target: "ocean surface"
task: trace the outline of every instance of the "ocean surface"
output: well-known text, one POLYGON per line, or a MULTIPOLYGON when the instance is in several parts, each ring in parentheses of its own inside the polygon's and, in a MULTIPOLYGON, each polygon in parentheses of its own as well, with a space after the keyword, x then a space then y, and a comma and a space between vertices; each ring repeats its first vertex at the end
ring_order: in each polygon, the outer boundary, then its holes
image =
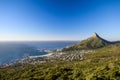
POLYGON ((41 51, 41 50, 46 49, 57 49, 62 48, 69 45, 77 43, 77 41, 30 41, 28 42, 0 42, 0 64, 8 63, 13 62, 17 59, 20 59, 24 57, 25 56, 37 56, 49 54, 50 53, 42 52, 41 51))

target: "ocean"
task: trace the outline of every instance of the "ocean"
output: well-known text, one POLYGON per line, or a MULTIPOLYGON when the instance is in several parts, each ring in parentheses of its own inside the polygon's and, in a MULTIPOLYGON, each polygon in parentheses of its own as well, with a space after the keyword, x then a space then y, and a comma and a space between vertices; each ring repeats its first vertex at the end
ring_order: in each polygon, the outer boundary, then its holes
POLYGON ((27 42, 20 41, 22 42, 0 42, 0 64, 8 63, 13 62, 17 59, 20 59, 24 57, 25 56, 42 56, 48 54, 50 53, 45 52, 41 52, 41 50, 46 49, 59 49, 64 47, 70 45, 77 43, 77 41, 25 41, 27 42))

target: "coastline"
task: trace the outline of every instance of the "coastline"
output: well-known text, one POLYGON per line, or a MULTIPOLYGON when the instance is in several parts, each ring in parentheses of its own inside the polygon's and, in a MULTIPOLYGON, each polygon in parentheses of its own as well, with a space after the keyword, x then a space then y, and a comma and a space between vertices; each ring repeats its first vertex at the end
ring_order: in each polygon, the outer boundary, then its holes
POLYGON ((36 56, 29 56, 29 58, 33 58, 44 57, 48 57, 52 55, 53 54, 55 53, 48 52, 48 54, 36 56))

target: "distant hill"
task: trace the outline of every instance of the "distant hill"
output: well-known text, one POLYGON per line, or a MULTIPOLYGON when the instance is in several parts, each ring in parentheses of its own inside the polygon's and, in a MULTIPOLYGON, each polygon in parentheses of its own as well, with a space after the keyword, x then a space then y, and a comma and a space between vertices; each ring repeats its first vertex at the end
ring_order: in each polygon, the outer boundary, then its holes
POLYGON ((84 49, 95 49, 103 47, 111 44, 117 43, 119 42, 111 42, 104 39, 100 37, 97 33, 93 33, 93 35, 87 39, 83 40, 84 41, 79 42, 76 44, 68 46, 62 49, 62 51, 74 50, 78 50, 79 48, 79 50, 84 49))

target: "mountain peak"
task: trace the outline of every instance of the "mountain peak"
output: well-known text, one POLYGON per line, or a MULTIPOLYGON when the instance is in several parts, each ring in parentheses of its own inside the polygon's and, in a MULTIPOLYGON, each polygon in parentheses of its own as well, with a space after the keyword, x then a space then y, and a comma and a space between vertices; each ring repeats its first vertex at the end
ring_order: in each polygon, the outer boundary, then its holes
POLYGON ((94 33, 92 33, 94 34, 90 37, 82 41, 78 42, 78 43, 63 49, 63 51, 67 50, 65 51, 69 50, 73 49, 72 50, 80 49, 78 50, 87 49, 95 49, 103 47, 108 45, 111 44, 110 42, 100 37, 99 36, 96 32, 94 33))
POLYGON ((92 36, 92 37, 96 38, 94 37, 99 37, 97 33, 95 31, 92 36))

